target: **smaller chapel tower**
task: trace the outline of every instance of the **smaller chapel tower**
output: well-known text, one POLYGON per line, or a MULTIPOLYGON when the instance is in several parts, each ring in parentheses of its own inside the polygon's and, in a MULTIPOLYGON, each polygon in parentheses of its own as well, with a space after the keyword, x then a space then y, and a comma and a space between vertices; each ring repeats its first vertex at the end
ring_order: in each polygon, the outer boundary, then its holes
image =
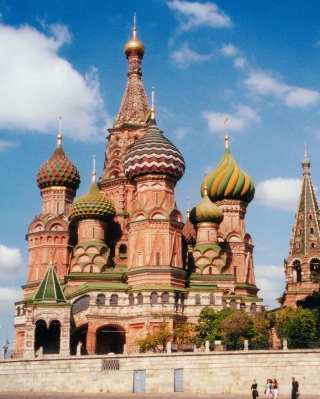
POLYGON ((289 256, 284 262, 286 282, 286 289, 280 301, 283 306, 288 306, 297 307, 297 301, 303 299, 308 295, 319 288, 319 283, 317 281, 320 275, 320 229, 319 225, 320 213, 318 203, 310 174, 310 162, 306 150, 302 162, 303 178, 293 230, 290 245, 289 256))
POLYGON ((69 224, 68 216, 70 211, 73 199, 80 184, 80 176, 78 170, 74 165, 67 157, 62 147, 61 122, 61 118, 60 121, 57 148, 53 154, 41 167, 37 176, 37 181, 38 185, 41 190, 42 200, 42 213, 36 216, 34 221, 30 225, 27 237, 29 248, 29 269, 27 285, 24 286, 26 294, 35 290, 34 283, 39 283, 42 279, 46 271, 50 259, 51 259, 59 279, 63 279, 68 271, 68 266, 75 236, 72 232, 72 228, 69 224))

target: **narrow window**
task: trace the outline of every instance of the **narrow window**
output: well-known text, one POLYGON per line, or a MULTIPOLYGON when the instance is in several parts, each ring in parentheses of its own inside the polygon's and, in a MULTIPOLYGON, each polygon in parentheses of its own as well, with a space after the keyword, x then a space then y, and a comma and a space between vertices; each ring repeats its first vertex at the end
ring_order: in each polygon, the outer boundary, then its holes
POLYGON ((129 294, 129 306, 133 306, 134 304, 134 295, 133 294, 129 294))
POLYGON ((143 303, 143 297, 142 293, 138 293, 137 297, 138 301, 138 305, 142 305, 143 303))
POLYGON ((159 266, 160 264, 160 254, 158 251, 156 254, 156 266, 159 266))
POLYGON ((209 275, 212 275, 212 267, 209 267, 209 275))
POLYGON ((151 303, 152 304, 157 304, 158 302, 158 294, 156 292, 152 292, 150 297, 151 303))
POLYGON ((201 305, 201 299, 200 295, 196 295, 195 298, 195 305, 201 305))

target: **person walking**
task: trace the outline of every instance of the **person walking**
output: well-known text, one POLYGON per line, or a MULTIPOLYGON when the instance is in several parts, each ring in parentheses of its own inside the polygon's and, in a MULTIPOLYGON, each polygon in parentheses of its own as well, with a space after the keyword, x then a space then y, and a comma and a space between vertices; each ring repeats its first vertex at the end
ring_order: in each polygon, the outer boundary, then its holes
POLYGON ((257 389, 258 385, 255 379, 254 379, 252 384, 251 386, 252 394, 252 398, 255 399, 259 396, 258 391, 257 389))
POLYGON ((269 399, 270 393, 271 384, 270 383, 271 380, 269 379, 267 379, 267 381, 265 385, 265 390, 266 398, 269 399))
POLYGON ((278 399, 277 398, 279 394, 279 385, 276 379, 273 379, 273 393, 274 399, 278 399))
POLYGON ((298 381, 294 378, 296 377, 292 377, 292 388, 291 399, 298 399, 299 393, 299 385, 298 381))

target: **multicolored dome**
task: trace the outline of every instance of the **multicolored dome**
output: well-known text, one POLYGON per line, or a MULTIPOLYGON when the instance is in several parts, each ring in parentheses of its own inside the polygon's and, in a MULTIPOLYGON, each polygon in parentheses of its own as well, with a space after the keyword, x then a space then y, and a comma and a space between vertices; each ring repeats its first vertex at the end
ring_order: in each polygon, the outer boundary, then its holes
MULTIPOLYGON (((253 199, 255 191, 254 183, 248 175, 241 170, 231 155, 228 146, 229 137, 226 137, 226 146, 225 153, 217 168, 212 173, 207 176, 207 180, 208 196, 212 202, 226 199, 239 200, 249 203, 253 199)), ((205 183, 203 183, 201 189, 201 194, 204 195, 204 187, 205 183)))
POLYGON ((53 186, 58 186, 67 187, 74 190, 78 190, 80 183, 80 175, 76 167, 68 158, 62 148, 62 137, 59 133, 58 138, 58 144, 56 149, 54 153, 41 167, 37 175, 37 183, 40 189, 42 189, 53 186))
POLYGON ((110 199, 106 198, 101 194, 97 184, 93 182, 89 190, 86 194, 75 201, 72 205, 70 213, 70 219, 75 221, 85 219, 93 219, 112 220, 116 214, 114 203, 110 199))
POLYGON ((205 189, 205 194, 202 199, 202 201, 195 207, 191 210, 190 215, 190 221, 195 225, 199 223, 211 223, 220 224, 224 217, 223 211, 216 205, 212 203, 207 194, 205 189))
POLYGON ((155 120, 151 120, 146 134, 141 138, 136 141, 125 158, 124 163, 124 171, 128 179, 131 180, 139 176, 149 174, 163 174, 173 177, 176 181, 180 180, 184 173, 185 169, 185 162, 181 154, 173 144, 167 139, 163 135, 156 125, 155 120))

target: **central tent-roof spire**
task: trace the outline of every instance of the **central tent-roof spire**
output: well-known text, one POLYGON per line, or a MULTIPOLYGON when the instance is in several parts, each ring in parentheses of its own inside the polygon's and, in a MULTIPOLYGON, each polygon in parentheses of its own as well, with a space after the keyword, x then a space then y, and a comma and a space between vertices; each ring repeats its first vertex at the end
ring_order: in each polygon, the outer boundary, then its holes
POLYGON ((133 125, 146 125, 150 114, 150 107, 148 101, 142 82, 142 77, 141 62, 145 52, 145 48, 142 42, 137 39, 136 17, 134 15, 134 21, 132 37, 125 45, 124 50, 129 63, 128 74, 128 80, 126 89, 122 101, 119 112, 114 122, 114 128, 118 128, 126 124, 133 125))

